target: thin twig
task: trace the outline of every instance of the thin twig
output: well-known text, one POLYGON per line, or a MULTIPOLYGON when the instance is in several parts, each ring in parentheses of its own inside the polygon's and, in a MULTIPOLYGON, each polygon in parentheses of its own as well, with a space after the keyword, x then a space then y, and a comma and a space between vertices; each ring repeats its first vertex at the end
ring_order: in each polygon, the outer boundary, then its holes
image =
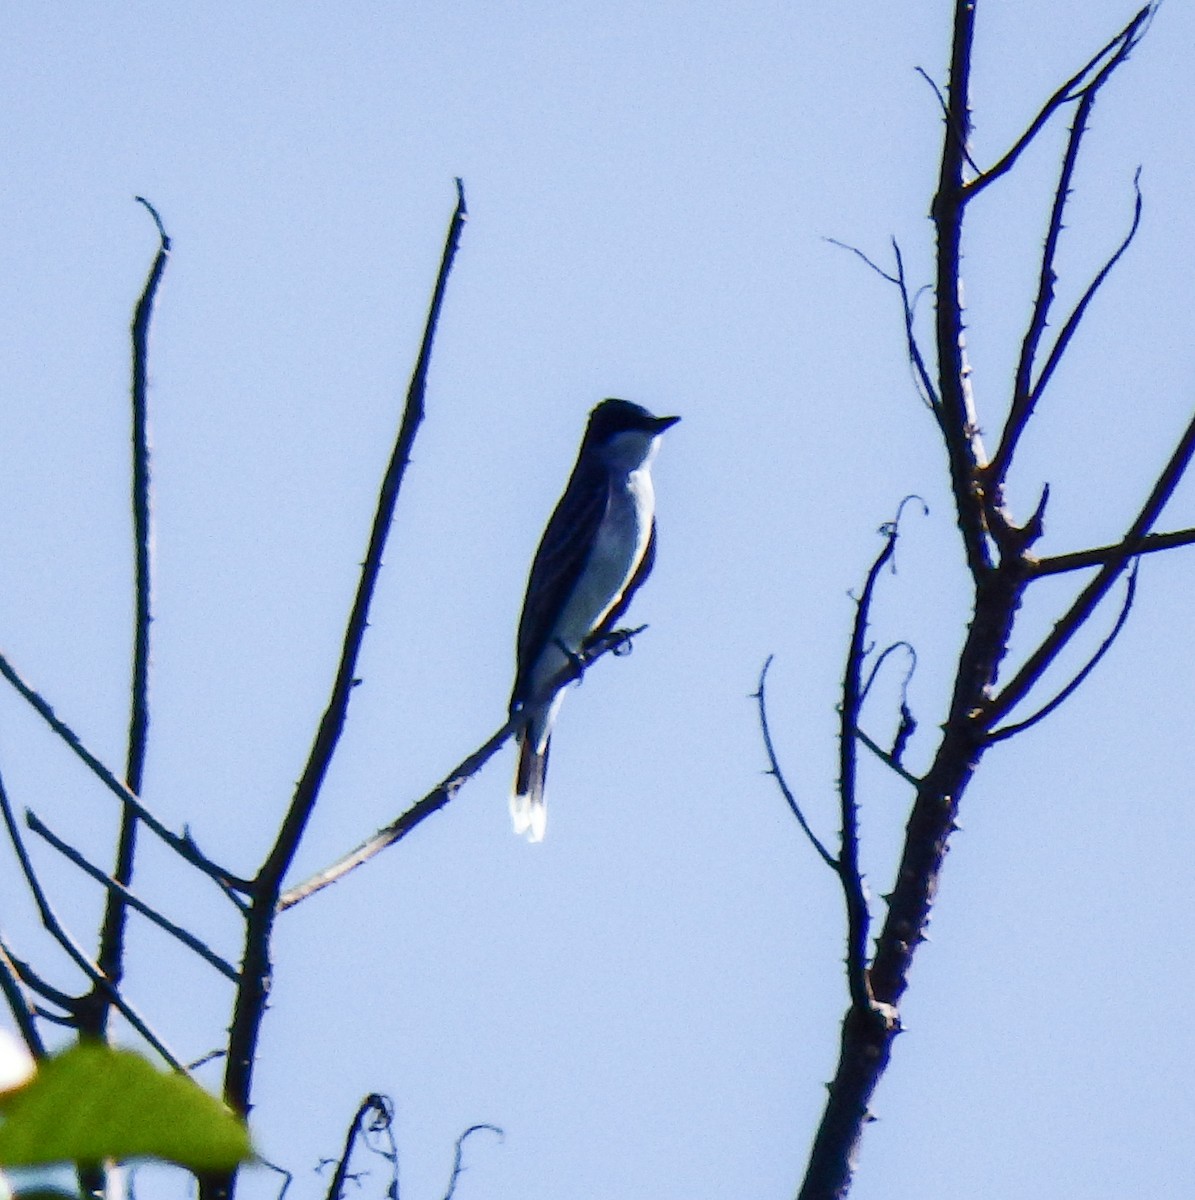
POLYGON ((915 333, 914 325, 915 313, 915 299, 910 299, 902 254, 898 241, 893 237, 892 244, 897 266, 896 281, 901 297, 907 351, 907 355, 920 389, 923 401, 931 411, 935 411, 941 402, 931 377, 915 333))
MULTIPOLYGON (((159 234, 159 246, 136 308, 131 326, 132 358, 131 402, 132 422, 131 488, 134 553, 134 624, 130 714, 125 776, 125 783, 131 793, 141 794, 149 727, 148 680, 150 653, 152 545, 148 405, 148 338, 155 300, 172 245, 156 208, 142 197, 135 198, 152 216, 159 234)), ((114 888, 107 894, 96 962, 106 979, 118 987, 123 974, 125 932, 127 923, 126 895, 114 888)), ((136 811, 126 803, 122 808, 115 865, 111 881, 126 888, 132 883, 138 819, 136 811)), ((98 991, 88 1012, 86 1034, 104 1037, 110 1009, 98 991)))
MULTIPOLYGON (((229 1054, 224 1080, 224 1099, 234 1111, 245 1114, 249 1107, 254 1064, 271 981, 270 947, 282 881, 297 851, 343 731, 351 695, 357 682, 356 667, 400 489, 423 412, 431 353, 449 276, 467 216, 462 180, 456 179, 457 202, 449 223, 417 361, 411 376, 399 428, 381 484, 361 575, 345 630, 339 661, 327 706, 319 722, 306 763, 276 837, 255 878, 253 898, 247 914, 243 956, 229 1039, 229 1054)), ((222 1200, 229 1192, 233 1175, 202 1178, 200 1190, 203 1200, 222 1200)))
MULTIPOLYGON (((23 842, 6 790, 0 778, 0 811, 20 866, 44 927, 87 978, 92 987, 102 993, 107 1001, 118 1009, 130 1024, 162 1058, 173 1069, 180 1072, 184 1070, 178 1057, 172 1052, 113 984, 104 977, 65 928, 52 907, 36 873, 23 842)), ((75 1009, 80 1008, 80 1002, 74 1001, 75 1009)))
POLYGON ((393 1186, 389 1194, 389 1200, 398 1200, 397 1150, 392 1131, 394 1112, 393 1102, 388 1096, 372 1092, 364 1098, 355 1114, 347 1132, 343 1151, 336 1163, 336 1167, 326 1195, 326 1200, 342 1200, 344 1186, 348 1176, 348 1169, 356 1142, 365 1129, 367 1118, 370 1122, 369 1128, 375 1132, 383 1130, 389 1133, 392 1150, 393 1186))
POLYGON ((25 816, 27 826, 91 878, 110 891, 117 891, 127 906, 139 912, 164 931, 172 936, 234 983, 238 982, 239 977, 234 967, 213 951, 197 937, 168 919, 137 896, 124 885, 116 881, 90 862, 76 849, 57 835, 31 810, 27 809, 25 816))
POLYGON ((1125 27, 1089 59, 1086 64, 1051 95, 1016 142, 993 166, 982 172, 967 185, 968 199, 973 197, 1008 172, 1050 119, 1062 106, 1075 100, 1092 84, 1083 82, 1103 59, 1114 52, 1118 62, 1123 62, 1144 34, 1147 24, 1157 5, 1150 3, 1140 10, 1125 27))
POLYGON ((839 790, 842 821, 838 873, 842 884, 847 913, 848 929, 846 966, 852 1005, 861 1010, 872 1008, 873 1000, 867 976, 867 945, 870 923, 870 916, 859 860, 859 841, 856 740, 863 698, 862 671, 867 652, 866 638, 871 602, 879 575, 894 554, 898 533, 897 521, 884 528, 885 544, 869 570, 856 610, 843 679, 839 737, 840 767, 839 790))
MULTIPOLYGON (((952 114, 940 86, 928 73, 924 68, 917 66, 915 70, 931 88, 937 100, 944 119, 949 122, 953 119, 952 114)), ((981 174, 981 169, 972 157, 966 143, 965 134, 962 138, 963 152, 967 162, 977 174, 981 174)))
POLYGON ((1186 529, 1162 533, 1151 533, 1142 538, 1136 550, 1122 542, 1116 544, 1040 558, 1031 564, 1031 577, 1035 579, 1061 573, 1103 565, 1120 556, 1137 556, 1183 546, 1195 544, 1195 529, 1186 529))
POLYGON ((1132 243, 1139 228, 1143 206, 1140 184, 1141 168, 1134 173, 1133 187, 1135 196, 1133 216, 1128 233, 1094 278, 1062 327, 1037 380, 1032 389, 1032 398, 1034 405, 1041 396, 1075 333, 1089 304, 1116 264, 1132 243))
POLYGON ((1135 598, 1139 561, 1135 559, 1128 576, 1125 598, 1114 626, 1089 661, 1084 666, 1057 695, 1030 717, 1020 721, 991 731, 987 736, 987 741, 992 744, 1010 738, 1026 730, 1050 715, 1076 691, 1088 677, 1111 647, 1121 632, 1126 622, 1135 598))
POLYGON ((330 700, 318 728, 308 759, 274 844, 256 879, 265 890, 277 889, 296 852, 340 738, 356 679, 356 667, 368 623, 369 612, 398 500, 418 428, 422 421, 430 358, 448 280, 467 216, 463 184, 457 179, 457 205, 451 219, 417 360, 409 385, 400 426, 381 485, 359 584, 347 623, 330 700))
POLYGON ((561 687, 579 678, 606 653, 616 654, 647 626, 615 630, 588 650, 584 658, 569 663, 543 687, 537 697, 533 697, 480 746, 459 763, 447 776, 422 798, 388 824, 328 866, 282 894, 276 907, 279 914, 336 882, 406 836, 424 820, 448 804, 468 779, 475 775, 504 744, 527 723, 535 709, 539 698, 551 696, 561 687))
POLYGON ((14 1021, 29 1051, 36 1060, 45 1056, 46 1050, 35 1022, 36 1005, 25 996, 19 973, 2 936, 0 936, 0 991, 8 1005, 14 1021))
POLYGON ((498 1138, 500 1142, 504 1141, 504 1130, 496 1125, 485 1123, 477 1123, 464 1130, 456 1140, 453 1166, 447 1189, 442 1200, 453 1200, 457 1184, 464 1170, 463 1161, 463 1148, 466 1141, 473 1135, 482 1131, 488 1131, 494 1133, 498 1138))
POLYGON ((831 237, 826 237, 822 239, 829 244, 853 254, 885 281, 897 287, 901 298, 908 357, 923 402, 932 410, 937 406, 937 395, 916 338, 914 327, 914 302, 910 299, 900 246, 894 237, 892 241, 898 271, 894 276, 882 268, 860 248, 831 237))
POLYGON ((1055 297, 1057 255, 1064 227, 1064 219, 1083 140, 1099 88, 1121 59, 1113 58, 1083 91, 1066 143, 1053 200, 1040 262, 1038 287, 1014 376, 1013 396, 998 448, 987 471, 996 480, 1002 480, 1007 473, 1020 438, 1025 430, 1048 381, 1070 341, 1092 296, 1133 239, 1140 218, 1140 193, 1138 188, 1134 220, 1129 235, 1097 276, 1057 338, 1049 359, 1036 384, 1032 381, 1033 371, 1055 297))
POLYGON ((913 774, 906 768, 891 754, 880 746, 861 728, 856 728, 856 734, 860 741, 878 758, 895 773, 912 786, 917 787, 922 783, 921 778, 913 774))
POLYGON ((56 715, 48 702, 22 678, 4 655, 0 653, 0 673, 31 706, 104 785, 115 796, 134 810, 141 821, 162 841, 182 858, 218 883, 235 902, 240 902, 228 889, 247 893, 252 887, 252 883, 236 876, 201 853, 188 833, 181 836, 172 833, 82 742, 78 735, 56 715))
POLYGON ((775 779, 783 797, 812 846, 825 863, 837 874, 839 870, 839 862, 828 850, 823 843, 811 829, 795 796, 788 784, 780 767, 769 727, 766 704, 766 678, 774 656, 769 654, 761 670, 757 690, 751 698, 757 700, 761 733, 769 763, 767 774, 775 779))
POLYGON ((1195 417, 1193 417, 1139 513, 1122 540, 1118 552, 1112 554, 1049 634, 1029 656, 1014 677, 985 707, 985 718, 990 729, 1025 697, 1047 668, 1079 630, 1134 556, 1182 477, 1195 451, 1195 417))

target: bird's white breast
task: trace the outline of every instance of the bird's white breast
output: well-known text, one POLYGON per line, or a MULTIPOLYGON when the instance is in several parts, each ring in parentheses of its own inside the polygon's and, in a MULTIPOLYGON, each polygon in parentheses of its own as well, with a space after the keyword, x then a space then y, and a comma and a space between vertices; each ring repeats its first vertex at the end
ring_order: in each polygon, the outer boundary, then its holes
POLYGON ((654 510, 654 494, 649 467, 644 466, 611 481, 607 507, 585 567, 556 627, 555 635, 574 653, 579 651, 586 637, 602 622, 623 592, 641 562, 649 541, 654 510))

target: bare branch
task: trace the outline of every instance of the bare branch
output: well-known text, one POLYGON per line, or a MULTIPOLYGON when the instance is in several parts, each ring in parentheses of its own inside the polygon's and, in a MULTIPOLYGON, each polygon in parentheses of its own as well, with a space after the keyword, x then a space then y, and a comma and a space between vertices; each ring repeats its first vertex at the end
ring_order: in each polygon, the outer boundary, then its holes
POLYGON ((297 849, 340 738, 356 678, 356 667, 388 538, 417 430, 424 417, 424 401, 431 353, 448 279, 467 216, 463 184, 457 179, 457 205, 453 212, 425 325, 420 351, 408 388, 403 415, 388 465, 383 476, 361 576, 346 628, 330 700, 318 728, 308 760, 276 840, 256 879, 266 891, 276 891, 297 849))
POLYGON ((856 734, 860 741, 878 758, 895 773, 912 786, 916 787, 920 785, 923 780, 906 769, 894 755, 886 751, 863 730, 860 728, 856 730, 856 734))
POLYGON ((1125 625, 1135 597, 1139 560, 1134 561, 1128 577, 1125 597, 1115 625, 1090 660, 1056 696, 1030 717, 1016 723, 994 730, 988 734, 987 741, 993 743, 1010 738, 1024 731, 1047 717, 1069 698, 1087 678, 1110 648, 1125 625))
MULTIPOLYGON (((931 88, 937 100, 944 119, 949 123, 953 118, 945 97, 939 85, 924 68, 919 66, 914 69, 931 88)), ((960 136, 966 161, 978 175, 982 170, 972 157, 967 146, 967 138, 964 132, 956 129, 956 134, 960 136)))
POLYGON ((1139 180, 1141 172, 1139 167, 1134 175, 1133 187, 1135 196, 1133 216, 1128 233, 1094 278, 1064 324, 1049 354, 1039 377, 1032 389, 1032 401, 1035 405, 1043 393, 1085 313, 1087 307, 1114 267, 1133 241, 1139 228, 1143 206, 1139 180))
POLYGON ((27 826, 86 874, 111 892, 117 892, 128 907, 137 911, 206 961, 232 982, 237 983, 239 978, 235 968, 209 948, 202 940, 171 921, 114 879, 88 861, 81 853, 58 836, 31 810, 27 809, 25 816, 27 826))
MULTIPOLYGON (((430 358, 447 284, 467 216, 463 182, 456 180, 457 203, 451 216, 416 363, 411 376, 398 432, 380 487, 365 560, 344 635, 339 662, 326 709, 321 717, 307 760, 274 843, 255 878, 252 901, 247 914, 243 957, 228 1046, 229 1052, 224 1081, 224 1100, 236 1113, 247 1114, 258 1041, 271 979, 270 946, 283 878, 295 856, 341 736, 356 678, 356 665, 368 622, 369 612, 399 494, 418 427, 422 421, 430 358)), ((205 1177, 199 1186, 203 1200, 222 1200, 230 1194, 232 1175, 205 1177)))
POLYGON ((1145 536, 1174 491, 1195 452, 1195 418, 1192 418, 1136 519, 1126 533, 1118 550, 1105 561, 1095 577, 1080 594, 1051 632, 1027 659, 1013 678, 985 707, 985 718, 989 730, 1024 698, 1047 668, 1083 625, 1133 557, 1137 554, 1145 536))
POLYGON ((1188 545, 1195 544, 1195 528, 1168 532, 1146 534, 1136 549, 1123 543, 1046 557, 1032 563, 1031 572, 1033 578, 1040 578, 1055 574, 1102 565, 1121 557, 1132 557, 1188 545))
POLYGON ((363 1099, 350 1124, 341 1156, 337 1162, 326 1196, 326 1200, 342 1200, 345 1184, 348 1178, 348 1169, 357 1139, 366 1131, 387 1133, 391 1151, 383 1152, 392 1164, 392 1188, 388 1193, 391 1200, 398 1200, 397 1185, 397 1148, 393 1134, 394 1106, 390 1097, 372 1092, 363 1099))
POLYGON ((25 996, 22 982, 15 964, 2 937, 0 937, 0 991, 8 1005, 14 1021, 29 1051, 36 1060, 45 1056, 46 1050, 35 1022, 36 1005, 25 996))
MULTIPOLYGON (((16 956, 9 948, 6 953, 21 983, 44 1000, 62 1009, 64 1013, 73 1014, 65 1022, 73 1025, 74 1020, 73 1015, 79 1001, 78 997, 72 996, 55 987, 39 975, 30 964, 16 956)), ((39 1015, 44 1015, 39 1009, 39 1015)))
POLYGON ((972 197, 1008 172, 1056 112, 1066 104, 1072 102, 1094 87, 1102 86, 1111 70, 1125 61, 1144 34, 1157 5, 1151 2, 1139 11, 1125 27, 1089 59, 1087 63, 1051 95, 1013 146, 988 170, 981 173, 967 185, 968 199, 972 197), (1093 81, 1088 78, 1100 63, 1111 55, 1111 60, 1101 72, 1102 78, 1093 81))
MULTIPOLYGON (((134 629, 130 713, 125 778, 129 792, 141 793, 149 727, 148 682, 150 654, 152 533, 150 503, 150 456, 148 410, 148 337, 155 299, 172 245, 156 208, 141 196, 136 198, 153 217, 159 236, 159 247, 135 310, 131 327, 132 357, 131 405, 132 415, 132 505, 135 570, 134 575, 134 629)), ((124 939, 127 922, 126 897, 118 890, 108 891, 96 958, 100 971, 109 982, 118 987, 123 974, 124 939)), ((132 882, 138 818, 135 810, 125 803, 122 810, 112 881, 126 887, 132 882)), ((87 1011, 88 1026, 81 1032, 96 1037, 105 1036, 110 1008, 98 991, 87 1011)))
POLYGON ((839 786, 842 822, 838 866, 847 911, 848 929, 846 966, 852 1006, 858 1009, 870 1009, 874 1003, 867 975, 867 945, 870 917, 859 861, 856 740, 861 708, 865 693, 862 683, 863 664, 867 653, 866 636, 871 603, 878 576, 894 554, 899 527, 895 521, 884 528, 885 544, 869 570, 862 594, 859 599, 843 678, 839 736, 840 766, 839 786))
MULTIPOLYGON (((0 778, 0 811, 26 882, 45 928, 87 978, 94 989, 119 1010, 129 1023, 173 1070, 184 1072, 180 1061, 112 983, 105 978, 67 931, 52 907, 28 856, 4 784, 0 778)), ((71 1001, 76 1014, 82 1006, 80 1001, 71 1001)))
POLYGON ((172 833, 82 742, 78 735, 56 715, 47 701, 21 677, 4 655, 0 653, 0 673, 31 706, 104 785, 115 796, 135 811, 138 817, 161 840, 183 859, 219 884, 234 902, 239 902, 229 889, 246 892, 252 888, 251 882, 238 877, 201 853, 188 832, 181 836, 172 833))
POLYGON ((548 697, 568 683, 578 679, 607 652, 617 654, 647 627, 641 627, 612 631, 587 651, 584 658, 568 664, 541 689, 541 693, 508 719, 491 737, 459 763, 439 784, 394 820, 327 867, 282 894, 277 902, 277 912, 285 911, 337 881, 407 835, 424 820, 447 805, 467 780, 477 773, 505 742, 526 724, 540 697, 548 697))
POLYGON ((768 655, 760 674, 757 691, 751 695, 758 703, 760 727, 765 749, 770 765, 767 773, 775 779, 782 795, 809 841, 822 860, 837 874, 839 870, 838 860, 827 850, 824 844, 811 829, 795 796, 787 783, 779 764, 769 727, 766 704, 766 677, 774 656, 768 655))
POLYGON ((940 403, 940 398, 933 382, 915 334, 914 323, 916 298, 910 299, 904 267, 903 256, 898 243, 894 236, 892 243, 897 265, 896 281, 901 297, 908 358, 924 402, 932 411, 936 411, 940 403))
MULTIPOLYGON (((1013 396, 998 449, 987 471, 993 479, 1002 480, 1008 472, 1018 442, 1092 298, 1135 236, 1141 215, 1141 198, 1138 173, 1133 182, 1136 195, 1133 221, 1128 235, 1097 275, 1064 325, 1036 382, 1031 377, 1054 299, 1057 276, 1055 265, 1064 224, 1064 216, 1083 139, 1100 84, 1107 76, 1102 73, 1083 93, 1068 138, 1059 174, 1041 258, 1037 296, 1023 341, 1014 379, 1013 396)), ((1103 69, 1109 73, 1115 64, 1115 60, 1103 69)))
POLYGON ((935 281, 935 334, 940 402, 935 409, 949 460, 952 492, 969 569, 974 580, 984 579, 993 569, 992 552, 986 536, 984 502, 977 486, 977 475, 987 463, 972 393, 971 370, 967 357, 961 281, 963 215, 967 196, 964 175, 970 131, 970 77, 976 6, 967 0, 955 0, 946 121, 938 183, 930 211, 937 237, 935 281))
POLYGON ((862 250, 855 246, 831 237, 822 238, 829 244, 853 254, 885 281, 895 285, 899 282, 896 276, 891 275, 882 268, 862 250))
POLYGON ((860 248, 826 236, 825 241, 856 256, 882 279, 898 288, 901 298, 908 357, 920 395, 924 403, 932 410, 937 406, 938 397, 914 332, 915 299, 911 301, 904 271, 903 259, 898 242, 893 237, 892 242, 898 272, 893 275, 884 270, 860 248))

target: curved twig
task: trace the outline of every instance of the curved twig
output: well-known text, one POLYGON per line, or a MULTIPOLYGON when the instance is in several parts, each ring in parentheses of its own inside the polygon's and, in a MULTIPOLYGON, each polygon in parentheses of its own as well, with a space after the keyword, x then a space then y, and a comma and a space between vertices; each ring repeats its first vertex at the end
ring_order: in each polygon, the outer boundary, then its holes
POLYGON ((839 870, 839 862, 827 849, 824 844, 811 829, 795 796, 788 784, 780 767, 768 723, 766 703, 766 678, 774 657, 769 654, 761 670, 757 690, 751 697, 757 701, 761 733, 770 765, 766 773, 775 779, 783 797, 812 846, 824 862, 837 874, 839 870))
POLYGON ((504 1141, 504 1131, 501 1127, 488 1123, 478 1123, 466 1128, 457 1138, 455 1144, 453 1166, 447 1189, 442 1200, 453 1200, 457 1184, 464 1170, 463 1161, 463 1148, 466 1141, 473 1135, 483 1131, 488 1131, 494 1133, 500 1141, 504 1141))

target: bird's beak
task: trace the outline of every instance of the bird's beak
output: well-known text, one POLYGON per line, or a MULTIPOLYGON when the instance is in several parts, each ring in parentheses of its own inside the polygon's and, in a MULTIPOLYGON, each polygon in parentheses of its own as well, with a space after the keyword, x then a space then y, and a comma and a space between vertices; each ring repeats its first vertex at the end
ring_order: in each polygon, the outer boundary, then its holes
POLYGON ((655 432, 657 435, 678 422, 681 418, 678 416, 655 417, 655 432))

